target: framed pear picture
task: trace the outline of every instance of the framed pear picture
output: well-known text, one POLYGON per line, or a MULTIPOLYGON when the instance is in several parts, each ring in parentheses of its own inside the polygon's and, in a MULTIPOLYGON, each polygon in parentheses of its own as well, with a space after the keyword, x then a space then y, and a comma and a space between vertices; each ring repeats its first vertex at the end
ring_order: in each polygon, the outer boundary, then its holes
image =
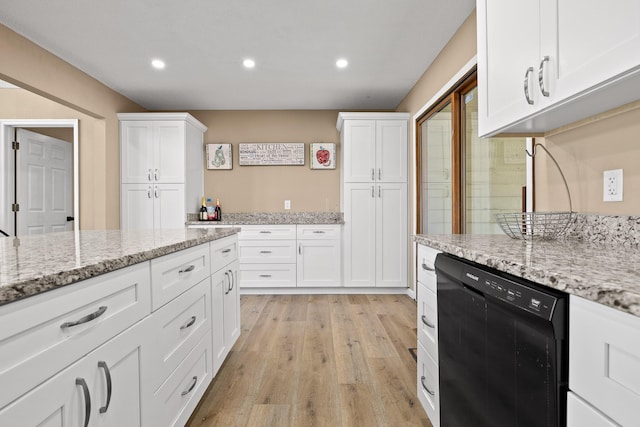
POLYGON ((336 169, 336 164, 335 143, 310 143, 310 168, 317 170, 324 170, 336 169))
POLYGON ((233 168, 232 149, 232 145, 228 143, 224 144, 216 144, 212 143, 210 144, 206 144, 206 149, 207 169, 212 170, 229 170, 233 168))

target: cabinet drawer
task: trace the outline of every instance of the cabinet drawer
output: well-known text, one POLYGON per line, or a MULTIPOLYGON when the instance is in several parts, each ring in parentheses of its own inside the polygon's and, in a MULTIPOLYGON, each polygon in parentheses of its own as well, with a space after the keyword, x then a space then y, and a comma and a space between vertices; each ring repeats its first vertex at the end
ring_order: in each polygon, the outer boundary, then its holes
POLYGON ((437 285, 434 265, 436 256, 441 251, 422 245, 418 245, 417 254, 417 280, 427 287, 430 290, 435 293, 437 292, 437 285))
POLYGON ((154 338, 149 343, 149 351, 145 351, 145 360, 147 369, 154 374, 147 379, 153 391, 157 390, 160 386, 193 349, 205 334, 209 334, 211 326, 211 293, 210 278, 207 278, 155 312, 150 321, 151 334, 154 338))
POLYGON ((640 318, 573 295, 570 298, 569 364, 569 388, 614 421, 624 426, 638 425, 637 410, 640 406, 640 318))
POLYGON ((0 310, 0 385, 0 408, 132 325, 151 312, 149 263, 145 262, 71 285, 4 306, 0 310))
POLYGON ((276 287, 296 287, 296 264, 240 264, 240 287, 245 288, 276 287))
POLYGON ((614 423, 581 399, 572 392, 568 392, 567 397, 567 427, 618 427, 618 425, 614 423))
POLYGON ((318 239, 332 239, 336 240, 341 238, 341 225, 297 225, 297 239, 315 240, 318 239))
POLYGON ((234 236, 214 241, 210 243, 211 263, 211 274, 212 274, 232 262, 238 258, 238 241, 236 236, 234 236))
POLYGON ((418 281, 418 302, 417 306, 418 340, 425 348, 430 356, 437 362, 438 358, 437 333, 437 299, 436 294, 431 291, 425 286, 418 281))
POLYGON ((152 298, 152 307, 154 311, 196 284, 211 274, 210 267, 210 260, 209 243, 197 246, 151 260, 152 298))
POLYGON ((240 263, 296 263, 296 244, 295 240, 252 241, 247 240, 239 242, 239 259, 240 263))
POLYGON ((417 379, 418 397, 433 426, 436 427, 440 426, 439 417, 439 382, 438 367, 436 363, 427 353, 424 347, 418 342, 417 379))
POLYGON ((177 426, 184 426, 212 380, 212 355, 211 334, 206 334, 191 352, 164 383, 151 397, 145 396, 149 401, 143 406, 144 416, 143 414, 144 425, 150 427, 177 426))
POLYGON ((240 240, 272 239, 296 239, 296 225, 247 225, 249 226, 242 225, 239 235, 240 240))

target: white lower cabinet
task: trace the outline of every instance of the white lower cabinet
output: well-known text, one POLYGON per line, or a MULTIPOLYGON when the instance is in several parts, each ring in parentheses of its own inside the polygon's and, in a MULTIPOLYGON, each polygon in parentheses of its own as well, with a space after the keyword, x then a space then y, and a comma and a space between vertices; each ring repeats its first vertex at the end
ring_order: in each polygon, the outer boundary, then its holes
POLYGON ((568 392, 567 397, 567 427, 617 427, 619 426, 580 398, 572 392, 568 392))
POLYGON ((186 215, 184 207, 185 192, 183 184, 121 184, 121 229, 168 229, 183 228, 186 220, 186 215))
POLYGON ((434 360, 428 355, 421 343, 418 343, 417 379, 418 397, 421 404, 430 420, 433 427, 439 427, 440 423, 439 418, 439 379, 438 366, 434 360))
POLYGON ((298 225, 297 230, 297 243, 298 247, 297 268, 297 287, 336 287, 341 286, 341 253, 340 226, 336 225, 318 226, 310 226, 298 225))
POLYGON ((140 372, 142 348, 144 344, 141 338, 147 334, 141 329, 145 326, 141 323, 130 328, 40 385, 0 411, 0 425, 5 426, 103 426, 141 426, 141 381, 140 372))

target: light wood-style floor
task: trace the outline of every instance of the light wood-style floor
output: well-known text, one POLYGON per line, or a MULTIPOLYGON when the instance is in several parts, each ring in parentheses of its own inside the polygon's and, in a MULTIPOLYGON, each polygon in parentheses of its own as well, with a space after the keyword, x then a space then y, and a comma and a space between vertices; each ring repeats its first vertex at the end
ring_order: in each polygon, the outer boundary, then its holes
POLYGON ((358 295, 268 296, 245 296, 241 298, 242 334, 188 423, 187 427, 240 426, 305 426, 367 426, 431 426, 416 396, 416 364, 407 348, 416 346, 416 303, 408 297, 401 295, 358 295))

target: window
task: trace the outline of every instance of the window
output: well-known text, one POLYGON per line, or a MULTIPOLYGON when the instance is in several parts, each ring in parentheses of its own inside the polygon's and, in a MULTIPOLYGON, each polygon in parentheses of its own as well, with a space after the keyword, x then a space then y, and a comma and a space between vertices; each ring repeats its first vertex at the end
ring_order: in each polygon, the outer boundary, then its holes
POLYGON ((477 80, 475 70, 417 120, 418 215, 417 231, 422 234, 449 234, 454 233, 485 234, 502 233, 494 219, 494 214, 500 212, 523 211, 524 189, 526 182, 526 138, 479 138, 477 125, 478 115, 477 80))

